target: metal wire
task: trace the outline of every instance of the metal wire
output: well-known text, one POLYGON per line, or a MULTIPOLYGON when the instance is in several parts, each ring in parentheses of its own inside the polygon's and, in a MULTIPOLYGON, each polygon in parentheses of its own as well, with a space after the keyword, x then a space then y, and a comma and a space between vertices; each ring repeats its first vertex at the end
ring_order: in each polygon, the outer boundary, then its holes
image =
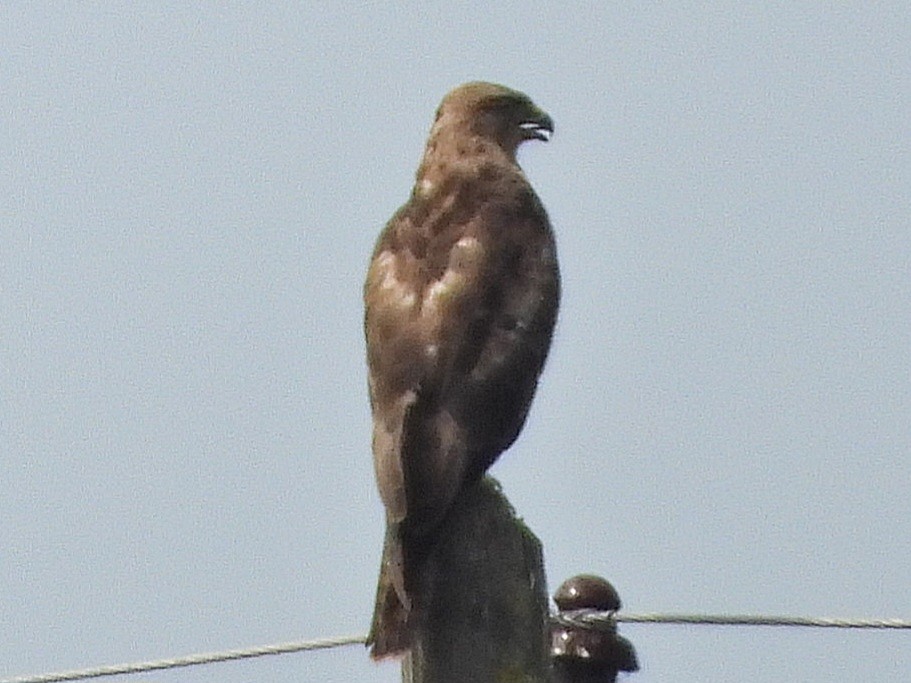
MULTIPOLYGON (((632 623, 652 623, 710 625, 771 626, 863 629, 911 629, 911 620, 895 618, 850 618, 828 617, 802 617, 759 615, 716 615, 643 613, 645 614, 617 614, 613 617, 617 622, 632 623)), ((591 613, 586 619, 605 619, 608 613, 591 613)))
POLYGON ((2 679, 0 683, 54 683, 64 681, 72 681, 118 675, 142 673, 157 670, 169 669, 266 656, 331 648, 350 645, 363 644, 366 639, 362 636, 349 636, 305 641, 296 641, 246 648, 194 654, 172 658, 122 664, 100 666, 89 668, 51 673, 2 679))
MULTIPOLYGON (((746 615, 670 614, 649 613, 633 614, 581 610, 556 614, 551 619, 556 623, 585 628, 596 628, 621 623, 650 623, 696 625, 801 627, 862 629, 911 629, 911 620, 895 618, 853 618, 746 615)), ((227 661, 364 644, 365 636, 345 636, 304 641, 294 641, 246 648, 194 654, 171 658, 131 663, 101 666, 60 672, 0 679, 0 683, 53 683, 82 680, 110 676, 143 673, 151 671, 210 664, 227 661)))

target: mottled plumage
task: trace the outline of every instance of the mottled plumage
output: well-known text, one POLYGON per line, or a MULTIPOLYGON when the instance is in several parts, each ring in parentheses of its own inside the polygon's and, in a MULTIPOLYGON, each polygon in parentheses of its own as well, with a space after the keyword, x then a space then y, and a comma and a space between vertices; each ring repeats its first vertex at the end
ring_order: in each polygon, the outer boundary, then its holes
POLYGON ((414 588, 420 580, 422 558, 434 543, 434 531, 462 488, 483 474, 503 450, 512 444, 524 424, 549 348, 559 301, 559 277, 554 240, 545 210, 516 161, 517 146, 528 139, 547 140, 553 122, 522 93, 491 83, 468 83, 448 93, 438 109, 410 200, 392 216, 376 243, 365 286, 365 319, 370 395, 374 421, 373 447, 377 484, 386 509, 387 529, 376 606, 369 642, 375 658, 402 653, 410 647, 411 631, 421 607, 414 601, 414 588))

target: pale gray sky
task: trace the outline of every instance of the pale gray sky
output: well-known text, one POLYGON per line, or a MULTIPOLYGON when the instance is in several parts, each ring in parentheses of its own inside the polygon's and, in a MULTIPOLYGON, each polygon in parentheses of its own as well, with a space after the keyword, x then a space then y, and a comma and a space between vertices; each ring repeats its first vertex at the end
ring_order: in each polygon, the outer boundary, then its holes
MULTIPOLYGON (((434 109, 444 92, 464 80, 489 79, 523 90, 556 119, 552 143, 526 145, 520 158, 550 213, 558 238, 565 293, 555 346, 525 433, 493 469, 512 502, 544 544, 550 587, 581 571, 600 573, 617 584, 628 610, 911 617, 911 210, 911 7, 906 3, 675 3, 460 3, 441 10, 428 3, 30 3, 0 6, 0 245, 0 628, 0 677, 295 639, 364 632, 369 620, 382 536, 382 508, 373 486, 361 328, 360 285, 375 235, 408 191, 434 109)), ((907 633, 623 625, 644 667, 634 681, 901 681, 911 670, 907 633)), ((153 674, 155 683, 271 681, 398 681, 396 665, 373 666, 360 647, 153 674)))

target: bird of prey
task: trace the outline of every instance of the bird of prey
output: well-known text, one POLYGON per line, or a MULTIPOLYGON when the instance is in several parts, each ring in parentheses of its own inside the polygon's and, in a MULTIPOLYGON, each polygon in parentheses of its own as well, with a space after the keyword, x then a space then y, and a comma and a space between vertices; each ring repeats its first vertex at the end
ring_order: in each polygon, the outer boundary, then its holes
POLYGON ((545 210, 515 158, 518 146, 528 140, 549 140, 553 120, 523 93, 493 83, 473 82, 459 86, 445 96, 436 113, 410 198, 389 220, 376 244, 365 283, 365 325, 376 481, 385 508, 387 528, 375 611, 368 643, 375 659, 402 654, 411 647, 413 628, 421 607, 415 600, 415 587, 421 579, 421 560, 433 545, 435 531, 461 490, 481 477, 496 458, 516 440, 526 418, 551 342, 560 296, 560 283, 554 238, 545 210))

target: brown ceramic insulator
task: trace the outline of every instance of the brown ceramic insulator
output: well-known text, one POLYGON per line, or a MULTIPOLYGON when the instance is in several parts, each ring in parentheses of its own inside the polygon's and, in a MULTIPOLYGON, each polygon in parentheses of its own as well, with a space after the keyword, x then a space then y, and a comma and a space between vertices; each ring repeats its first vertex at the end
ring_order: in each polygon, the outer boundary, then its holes
POLYGON ((635 651, 631 643, 611 630, 592 630, 560 625, 552 629, 552 642, 551 653, 556 663, 577 669, 581 668, 596 672, 638 671, 639 667, 635 651))
POLYGON ((581 574, 567 580, 561 584, 554 595, 554 601, 560 611, 568 611, 582 609, 591 609, 605 611, 618 611, 621 607, 621 601, 617 590, 606 580, 598 576, 589 574, 581 574))

